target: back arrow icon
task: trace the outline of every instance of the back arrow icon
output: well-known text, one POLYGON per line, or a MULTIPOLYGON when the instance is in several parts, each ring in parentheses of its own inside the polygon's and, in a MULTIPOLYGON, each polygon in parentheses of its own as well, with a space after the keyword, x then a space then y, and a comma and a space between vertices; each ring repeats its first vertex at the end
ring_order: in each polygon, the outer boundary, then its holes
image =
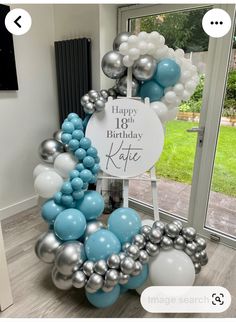
POLYGON ((15 24, 20 28, 21 28, 21 26, 18 22, 21 18, 21 16, 18 16, 14 21, 15 24))

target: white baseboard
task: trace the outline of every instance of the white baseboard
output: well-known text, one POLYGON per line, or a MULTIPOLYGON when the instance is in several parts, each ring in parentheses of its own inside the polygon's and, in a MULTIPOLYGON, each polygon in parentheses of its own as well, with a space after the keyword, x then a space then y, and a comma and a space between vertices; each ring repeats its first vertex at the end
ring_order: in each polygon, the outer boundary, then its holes
POLYGON ((35 195, 31 197, 14 204, 4 208, 0 209, 0 220, 2 220, 6 218, 14 215, 20 212, 24 211, 37 205, 38 203, 38 195, 35 195))

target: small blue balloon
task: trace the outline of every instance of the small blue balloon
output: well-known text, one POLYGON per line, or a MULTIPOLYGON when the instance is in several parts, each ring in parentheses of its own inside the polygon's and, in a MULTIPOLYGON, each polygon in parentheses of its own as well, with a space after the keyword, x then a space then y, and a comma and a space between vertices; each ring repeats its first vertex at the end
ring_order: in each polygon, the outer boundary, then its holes
POLYGON ((84 196, 84 191, 74 191, 72 194, 72 195, 75 200, 79 200, 83 198, 84 196))
POLYGON ((88 183, 84 183, 82 188, 83 190, 87 190, 89 185, 88 183))
POLYGON ((67 117, 67 118, 70 122, 73 118, 79 118, 79 116, 75 113, 69 113, 67 117))
POLYGON ((75 151, 75 155, 77 159, 78 157, 78 160, 82 160, 86 157, 86 153, 85 149, 81 148, 79 148, 75 151))
POLYGON ((170 59, 163 59, 158 63, 156 72, 155 73, 154 78, 161 86, 166 87, 172 86, 176 84, 179 79, 181 74, 181 70, 180 67, 174 60, 170 59))
POLYGON ((73 124, 69 121, 64 121, 62 125, 62 131, 66 133, 72 134, 72 133, 74 130, 75 129, 73 124))
POLYGON ((75 178, 71 181, 71 185, 74 190, 81 190, 83 186, 83 180, 80 178, 75 178))
POLYGON ((136 211, 130 208, 119 208, 112 212, 108 219, 108 229, 114 233, 118 238, 122 244, 127 242, 131 242, 133 237, 137 234, 138 234, 142 225, 140 217, 136 211))
POLYGON ((61 204, 62 192, 58 191, 60 192, 56 192, 53 197, 55 202, 55 203, 60 205, 61 204))
POLYGON ((65 181, 62 186, 61 189, 61 191, 63 194, 70 195, 73 191, 71 184, 69 181, 65 181))
POLYGON ((117 237, 110 231, 105 229, 101 229, 89 236, 89 237, 85 243, 85 249, 86 255, 89 260, 96 261, 102 259, 106 260, 111 254, 118 254, 121 250, 121 244, 117 237))
POLYGON ((97 162, 92 168, 91 170, 93 174, 97 174, 100 170, 100 166, 97 162))
POLYGON ((78 130, 83 130, 83 124, 81 119, 79 118, 73 118, 69 121, 75 126, 73 127, 78 130))
POLYGON ((86 220, 83 214, 78 210, 73 208, 69 208, 61 212, 57 217, 54 224, 54 231, 57 236, 62 240, 66 241, 71 240, 76 240, 81 237, 84 233, 86 228, 86 220))
POLYGON ((73 151, 77 150, 79 147, 79 141, 77 139, 74 139, 70 140, 69 144, 68 144, 70 149, 73 151))
POLYGON ((164 95, 164 89, 158 84, 155 81, 151 80, 146 82, 141 86, 140 93, 141 98, 144 99, 149 96, 150 102, 159 101, 164 95))
POLYGON ((84 134, 82 130, 75 130, 74 132, 73 130, 72 137, 74 139, 76 139, 80 141, 84 136, 84 134))
POLYGON ((91 168, 95 165, 95 161, 93 157, 89 156, 87 156, 83 159, 83 163, 86 168, 91 168))
POLYGON ((54 200, 51 199, 47 201, 43 204, 41 211, 42 211, 41 213, 44 220, 50 224, 53 224, 56 218, 65 208, 55 203, 54 200))
POLYGON ((79 171, 77 170, 71 170, 69 174, 71 180, 72 179, 79 177, 79 171))
POLYGON ((90 190, 85 192, 84 197, 83 199, 77 202, 76 208, 81 211, 84 215, 87 221, 90 220, 95 219, 101 215, 103 215, 102 214, 104 210, 104 201, 103 197, 99 193, 95 191, 90 190))
POLYGON ((90 170, 86 169, 85 169, 80 172, 80 177, 86 184, 86 182, 90 182, 90 181, 92 177, 92 172, 90 170))
POLYGON ((121 286, 117 285, 109 292, 105 292, 101 290, 100 290, 95 293, 90 293, 86 292, 86 296, 89 302, 94 306, 98 308, 106 308, 112 305, 116 302, 120 295, 120 287, 121 286))
POLYGON ((148 268, 148 264, 145 264, 140 274, 136 276, 130 277, 128 283, 122 286, 124 286, 124 288, 131 289, 136 289, 142 286, 146 281, 148 277, 149 270, 148 268))
POLYGON ((71 208, 73 205, 73 201, 74 201, 71 195, 63 194, 62 193, 61 201, 62 205, 68 208, 71 208))
POLYGON ((76 170, 80 172, 84 170, 85 168, 83 164, 81 163, 80 163, 76 165, 76 170))
POLYGON ((71 139, 72 139, 72 135, 68 133, 63 133, 61 137, 61 139, 64 144, 68 144, 71 139))
POLYGON ((81 139, 80 142, 80 147, 86 150, 89 148, 90 148, 91 144, 91 140, 88 138, 85 137, 81 139))
POLYGON ((88 148, 87 152, 87 156, 90 156, 94 158, 97 156, 97 149, 95 147, 91 147, 89 148, 88 148))

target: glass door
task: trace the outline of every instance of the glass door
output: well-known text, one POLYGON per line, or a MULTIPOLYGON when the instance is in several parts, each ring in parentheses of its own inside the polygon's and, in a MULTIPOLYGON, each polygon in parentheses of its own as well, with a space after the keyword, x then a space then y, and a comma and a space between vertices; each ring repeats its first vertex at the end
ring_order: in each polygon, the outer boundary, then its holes
MULTIPOLYGON (((213 133, 206 126, 217 128, 217 120, 214 109, 209 109, 209 99, 213 99, 210 95, 211 91, 218 91, 219 98, 224 93, 224 85, 228 61, 228 52, 230 48, 230 33, 226 36, 216 40, 207 36, 201 26, 202 17, 213 6, 199 5, 138 5, 120 9, 119 30, 126 30, 136 33, 143 31, 149 32, 156 30, 163 34, 169 47, 176 48, 183 48, 188 58, 197 66, 200 77, 200 83, 190 100, 180 106, 176 120, 165 123, 166 132, 164 149, 161 157, 156 166, 156 172, 159 178, 158 187, 158 197, 161 214, 166 220, 176 217, 200 227, 204 235, 205 217, 198 215, 199 205, 198 191, 201 190, 200 183, 209 190, 211 173, 202 162, 203 150, 206 151, 205 137, 210 135, 217 139, 217 132, 213 133), (205 129, 204 141, 202 141, 202 133, 196 134, 189 132, 193 128, 205 129), (224 60, 220 65, 221 81, 213 72, 219 64, 219 59, 224 60), (200 182, 199 177, 202 171, 208 172, 208 181, 200 182), (215 124, 211 122, 214 118, 215 124)), ((152 211, 152 197, 150 183, 146 181, 141 180, 130 182, 131 203, 145 211, 152 211)), ((234 5, 226 5, 222 6, 216 5, 229 12, 233 16, 234 5)), ((205 193, 205 208, 202 213, 206 214, 207 210, 208 194, 205 193)), ((210 214, 205 225, 212 223, 210 214)), ((219 219, 215 215, 215 223, 219 219)), ((214 158, 208 154, 208 158, 214 158)), ((148 175, 144 174, 142 179, 148 175)))

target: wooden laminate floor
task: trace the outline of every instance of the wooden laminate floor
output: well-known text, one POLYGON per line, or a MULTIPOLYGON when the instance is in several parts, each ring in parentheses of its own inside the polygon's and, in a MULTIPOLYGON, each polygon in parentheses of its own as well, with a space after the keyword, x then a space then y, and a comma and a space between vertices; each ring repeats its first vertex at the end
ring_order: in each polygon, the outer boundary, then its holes
POLYGON ((111 307, 106 309, 97 309, 93 307, 87 302, 83 290, 60 291, 53 286, 50 276, 51 266, 40 262, 34 254, 34 245, 37 237, 48 228, 39 215, 39 209, 36 207, 29 210, 4 220, 2 224, 13 294, 14 298, 14 305, 9 308, 4 312, 0 313, 0 317, 41 317, 75 318, 84 317, 93 318, 98 317, 102 318, 107 317, 131 317, 135 318, 148 317, 228 317, 236 317, 236 251, 224 246, 209 242, 207 250, 210 259, 208 265, 203 268, 199 276, 197 276, 195 285, 219 285, 227 288, 231 294, 232 298, 231 306, 225 313, 217 314, 151 314, 143 310, 140 304, 138 294, 134 291, 130 291, 122 295, 118 301, 111 307))

